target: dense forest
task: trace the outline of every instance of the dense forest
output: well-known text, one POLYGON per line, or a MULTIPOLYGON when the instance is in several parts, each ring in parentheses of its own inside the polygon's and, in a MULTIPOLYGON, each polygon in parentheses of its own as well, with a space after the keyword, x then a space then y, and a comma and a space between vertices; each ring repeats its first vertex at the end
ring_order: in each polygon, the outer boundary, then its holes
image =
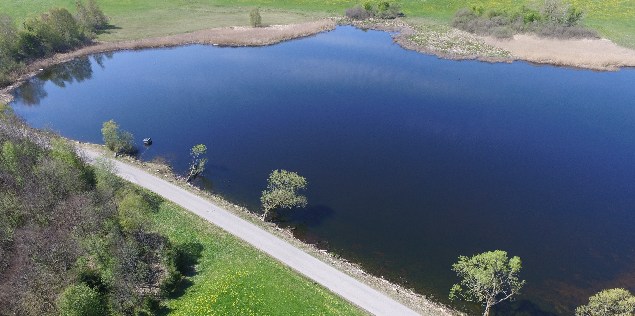
POLYGON ((0 108, 0 216, 0 280, 0 315, 58 315, 153 314, 158 312, 161 300, 169 296, 182 279, 182 271, 188 270, 187 247, 172 245, 166 237, 154 232, 144 219, 144 215, 154 210, 161 201, 159 197, 125 184, 111 172, 105 162, 96 167, 89 166, 80 158, 71 144, 57 136, 30 128, 13 115, 8 106, 0 108))

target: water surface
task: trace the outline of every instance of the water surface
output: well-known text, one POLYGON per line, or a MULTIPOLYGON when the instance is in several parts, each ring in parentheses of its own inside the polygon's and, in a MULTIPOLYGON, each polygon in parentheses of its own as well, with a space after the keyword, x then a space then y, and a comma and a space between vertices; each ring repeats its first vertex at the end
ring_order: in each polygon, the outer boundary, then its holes
POLYGON ((309 180, 307 209, 281 212, 283 225, 293 225, 298 236, 361 264, 370 271, 446 302, 449 288, 457 280, 449 267, 460 256, 499 248, 524 259, 522 275, 528 282, 517 303, 500 307, 503 315, 515 312, 571 314, 572 309, 600 289, 620 286, 635 290, 635 70, 605 73, 516 63, 508 64, 448 61, 400 49, 386 33, 339 27, 335 31, 264 48, 228 48, 197 46, 98 55, 51 68, 16 91, 15 111, 35 127, 49 127, 67 137, 90 142, 101 142, 100 128, 103 121, 114 119, 138 138, 143 160, 164 157, 181 173, 186 170, 189 147, 200 142, 208 145, 210 162, 202 185, 256 211, 268 172, 278 167, 299 172, 309 180), (144 150, 139 140, 152 136, 155 145, 144 150))

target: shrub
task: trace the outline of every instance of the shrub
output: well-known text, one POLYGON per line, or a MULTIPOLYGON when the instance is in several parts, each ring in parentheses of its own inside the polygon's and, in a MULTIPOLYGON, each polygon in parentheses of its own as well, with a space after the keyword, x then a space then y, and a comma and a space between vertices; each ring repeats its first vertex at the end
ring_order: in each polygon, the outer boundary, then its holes
POLYGON ((61 316, 91 316, 106 315, 106 308, 100 295, 97 291, 84 284, 80 284, 76 285, 71 285, 66 288, 59 298, 58 303, 58 308, 61 316))
POLYGON ((0 15, 0 86, 9 83, 9 74, 19 66, 16 61, 17 53, 18 33, 12 18, 6 15, 0 15))
POLYGON ((151 210, 150 205, 141 195, 128 190, 118 204, 119 223, 124 231, 134 231, 144 227, 146 220, 146 216, 151 210))
POLYGON ((384 19, 392 19, 404 15, 401 11, 401 7, 399 3, 390 1, 380 1, 376 2, 366 1, 361 5, 357 5, 353 7, 346 10, 345 15, 349 18, 356 20, 362 20, 373 17, 384 19))
POLYGON ((30 33, 33 37, 39 41, 41 46, 46 54, 66 51, 83 43, 86 39, 85 35, 77 22, 71 14, 66 9, 58 8, 45 13, 38 17, 27 20, 24 24, 25 32, 30 33))
POLYGON ((96 0, 89 0, 86 5, 80 0, 76 2, 76 19, 82 28, 87 32, 93 34, 99 31, 107 28, 108 24, 108 19, 95 1, 96 0))
POLYGON ((598 34, 594 31, 579 26, 583 13, 579 10, 558 0, 548 0, 540 11, 523 6, 518 11, 512 12, 491 9, 487 10, 482 7, 463 8, 457 11, 452 21, 452 26, 465 31, 482 35, 493 36, 500 38, 508 38, 518 33, 534 33, 540 36, 562 38, 597 38, 598 34))
POLYGON ((356 6, 352 8, 346 9, 345 14, 345 16, 354 20, 363 20, 367 19, 371 16, 370 12, 365 9, 359 5, 356 6))
POLYGON ((250 12, 250 25, 255 28, 257 27, 261 27, 262 25, 262 19, 258 8, 256 8, 251 11, 250 12))
POLYGON ((120 130, 118 124, 114 120, 110 120, 103 123, 101 131, 106 146, 117 154, 133 154, 136 150, 134 146, 134 139, 132 134, 126 131, 120 130))

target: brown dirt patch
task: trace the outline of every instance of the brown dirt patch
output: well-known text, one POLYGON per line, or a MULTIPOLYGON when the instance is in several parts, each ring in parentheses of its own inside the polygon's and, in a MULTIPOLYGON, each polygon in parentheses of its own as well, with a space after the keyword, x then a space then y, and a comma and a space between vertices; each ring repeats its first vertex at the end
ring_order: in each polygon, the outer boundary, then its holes
POLYGON ((621 47, 606 39, 578 39, 566 40, 543 38, 531 35, 516 35, 513 39, 507 40, 488 37, 483 37, 482 39, 485 43, 510 51, 514 59, 528 61, 536 63, 557 65, 598 70, 617 70, 622 67, 635 67, 635 50, 621 47))
POLYGON ((168 47, 192 44, 203 44, 223 46, 262 46, 275 44, 283 41, 312 35, 335 28, 336 22, 330 19, 325 19, 316 21, 296 24, 282 25, 273 25, 261 28, 241 27, 234 27, 216 28, 175 35, 119 42, 98 43, 67 53, 59 54, 31 63, 23 73, 17 74, 13 84, 0 90, 0 103, 9 103, 12 99, 10 92, 26 80, 35 75, 42 69, 57 64, 69 61, 78 57, 98 53, 125 50, 133 50, 145 48, 151 48, 168 47))

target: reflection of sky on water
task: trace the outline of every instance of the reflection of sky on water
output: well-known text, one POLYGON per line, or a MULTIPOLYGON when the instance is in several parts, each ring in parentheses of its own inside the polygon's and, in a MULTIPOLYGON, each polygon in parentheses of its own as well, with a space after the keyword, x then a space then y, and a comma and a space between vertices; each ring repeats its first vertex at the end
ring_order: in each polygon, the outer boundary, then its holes
POLYGON ((279 167, 297 171, 309 178, 309 208, 282 213, 285 224, 297 226, 296 233, 363 264, 370 270, 444 300, 454 277, 449 268, 458 255, 499 248, 522 257, 527 286, 518 303, 502 306, 502 314, 513 314, 513 308, 540 315, 540 307, 567 313, 594 291, 611 286, 632 286, 635 258, 635 205, 635 111, 634 70, 606 73, 550 67, 536 67, 524 63, 502 64, 448 61, 399 49, 385 33, 341 27, 332 32, 268 47, 252 48, 227 48, 200 46, 115 53, 109 58, 81 59, 46 72, 18 91, 15 108, 32 126, 49 126, 72 138, 101 143, 100 124, 111 118, 140 138, 151 136, 156 142, 142 154, 144 159, 165 156, 182 172, 186 167, 188 149, 197 142, 209 145, 210 167, 203 185, 255 209, 268 171, 279 167))

